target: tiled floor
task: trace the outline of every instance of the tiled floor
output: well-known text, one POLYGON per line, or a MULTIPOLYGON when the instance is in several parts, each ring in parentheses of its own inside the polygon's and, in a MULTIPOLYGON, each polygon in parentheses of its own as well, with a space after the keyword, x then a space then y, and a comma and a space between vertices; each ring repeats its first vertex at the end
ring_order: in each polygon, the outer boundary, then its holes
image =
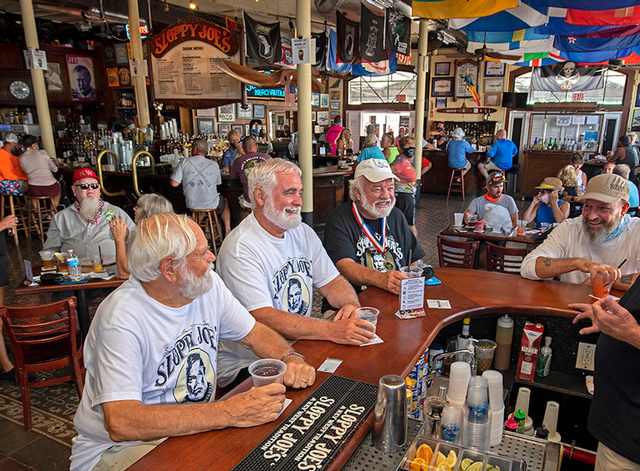
MULTIPOLYGON (((39 470, 45 471, 63 469, 68 469, 69 449, 53 441, 32 432, 26 432, 23 428, 0 418, 0 469, 4 471, 39 470)), ((416 224, 420 242, 426 253, 425 262, 436 266, 438 262, 437 248, 435 242, 437 234, 452 222, 454 212, 463 212, 471 200, 469 195, 464 203, 459 196, 452 197, 448 203, 445 196, 422 194, 416 224)), ((21 238, 19 248, 10 241, 6 257, 9 265, 11 284, 6 290, 5 301, 8 305, 16 304, 24 299, 18 300, 13 293, 15 286, 24 279, 23 259, 37 260, 40 242, 33 239, 29 242, 21 238)), ((518 206, 522 208, 522 202, 518 201, 518 206)))

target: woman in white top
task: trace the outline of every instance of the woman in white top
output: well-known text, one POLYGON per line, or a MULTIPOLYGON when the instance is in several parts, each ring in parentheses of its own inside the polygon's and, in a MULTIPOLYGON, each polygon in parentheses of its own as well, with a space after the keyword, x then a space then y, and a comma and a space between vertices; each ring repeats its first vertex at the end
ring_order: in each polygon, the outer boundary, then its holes
POLYGON ((353 148, 354 144, 351 136, 351 132, 349 128, 344 128, 340 133, 336 141, 337 152, 339 156, 349 155, 353 155, 353 148))
POLYGON ((562 177, 571 173, 566 171, 568 167, 572 167, 575 173, 576 183, 576 190, 574 195, 572 191, 567 191, 574 186, 572 184, 568 186, 565 183, 565 193, 569 196, 573 197, 572 200, 575 200, 583 195, 587 181, 587 177, 584 171, 581 170, 584 163, 584 159, 581 152, 573 152, 570 163, 567 167, 563 167, 558 173, 556 177, 564 181, 562 177))
POLYGON ((29 187, 28 192, 30 196, 50 196, 53 201, 54 207, 57 207, 61 196, 61 188, 53 173, 58 171, 57 167, 53 162, 47 152, 38 146, 37 137, 27 134, 22 139, 22 143, 26 150, 19 158, 19 162, 22 169, 27 175, 29 187))

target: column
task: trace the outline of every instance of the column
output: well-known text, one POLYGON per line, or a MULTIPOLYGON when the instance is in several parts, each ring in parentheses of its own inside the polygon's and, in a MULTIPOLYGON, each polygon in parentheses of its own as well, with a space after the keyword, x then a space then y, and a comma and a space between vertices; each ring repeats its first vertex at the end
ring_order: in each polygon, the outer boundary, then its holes
POLYGON ((419 177, 421 173, 423 146, 425 108, 426 98, 426 82, 427 76, 425 63, 428 59, 427 54, 428 28, 428 19, 421 19, 419 23, 419 35, 417 67, 417 80, 415 108, 415 133, 416 147, 414 161, 414 167, 419 177))
POLYGON ((134 86, 139 127, 144 128, 150 124, 150 117, 143 56, 141 38, 139 28, 140 23, 138 1, 136 0, 128 0, 129 14, 129 30, 131 46, 132 59, 136 60, 138 65, 138 76, 132 78, 132 82, 134 86))

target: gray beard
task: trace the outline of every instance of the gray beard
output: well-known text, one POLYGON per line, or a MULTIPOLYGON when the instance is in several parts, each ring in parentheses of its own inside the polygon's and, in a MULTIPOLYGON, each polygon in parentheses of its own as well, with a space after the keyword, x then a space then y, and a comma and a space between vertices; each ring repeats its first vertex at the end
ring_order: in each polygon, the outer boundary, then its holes
POLYGON ((277 211, 274 206, 271 197, 266 197, 263 209, 265 217, 273 224, 284 230, 290 230, 295 228, 301 224, 301 207, 287 207, 281 212, 277 211), (286 210, 293 210, 297 212, 294 214, 288 214, 286 210))
POLYGON ((376 217, 377 219, 389 216, 391 212, 395 205, 395 198, 393 198, 392 204, 385 210, 377 209, 375 205, 375 201, 372 205, 368 202, 366 198, 362 197, 360 203, 364 210, 368 213, 376 217))
POLYGON ((79 210, 80 214, 85 220, 90 221, 95 218, 98 212, 99 203, 99 199, 85 198, 82 203, 79 210))
POLYGON ((582 223, 585 231, 589 237, 591 243, 595 244, 599 244, 605 241, 618 227, 621 221, 621 219, 610 225, 605 225, 601 231, 597 232, 592 232, 586 222, 583 219, 582 223))
POLYGON ((213 281, 208 271, 213 271, 213 263, 210 263, 208 269, 203 276, 199 278, 185 267, 182 271, 182 280, 179 285, 178 290, 181 295, 192 300, 208 292, 213 287, 213 281))

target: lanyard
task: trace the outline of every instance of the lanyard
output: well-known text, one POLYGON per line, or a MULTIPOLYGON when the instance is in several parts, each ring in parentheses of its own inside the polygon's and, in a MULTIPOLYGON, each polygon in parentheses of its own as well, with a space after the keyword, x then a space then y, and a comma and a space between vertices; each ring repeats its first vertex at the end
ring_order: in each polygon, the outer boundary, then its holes
POLYGON ((364 220, 360 214, 354 201, 352 204, 352 208, 355 218, 367 237, 378 251, 381 253, 384 253, 386 249, 386 217, 382 217, 382 233, 381 238, 382 239, 378 240, 369 226, 364 220))

